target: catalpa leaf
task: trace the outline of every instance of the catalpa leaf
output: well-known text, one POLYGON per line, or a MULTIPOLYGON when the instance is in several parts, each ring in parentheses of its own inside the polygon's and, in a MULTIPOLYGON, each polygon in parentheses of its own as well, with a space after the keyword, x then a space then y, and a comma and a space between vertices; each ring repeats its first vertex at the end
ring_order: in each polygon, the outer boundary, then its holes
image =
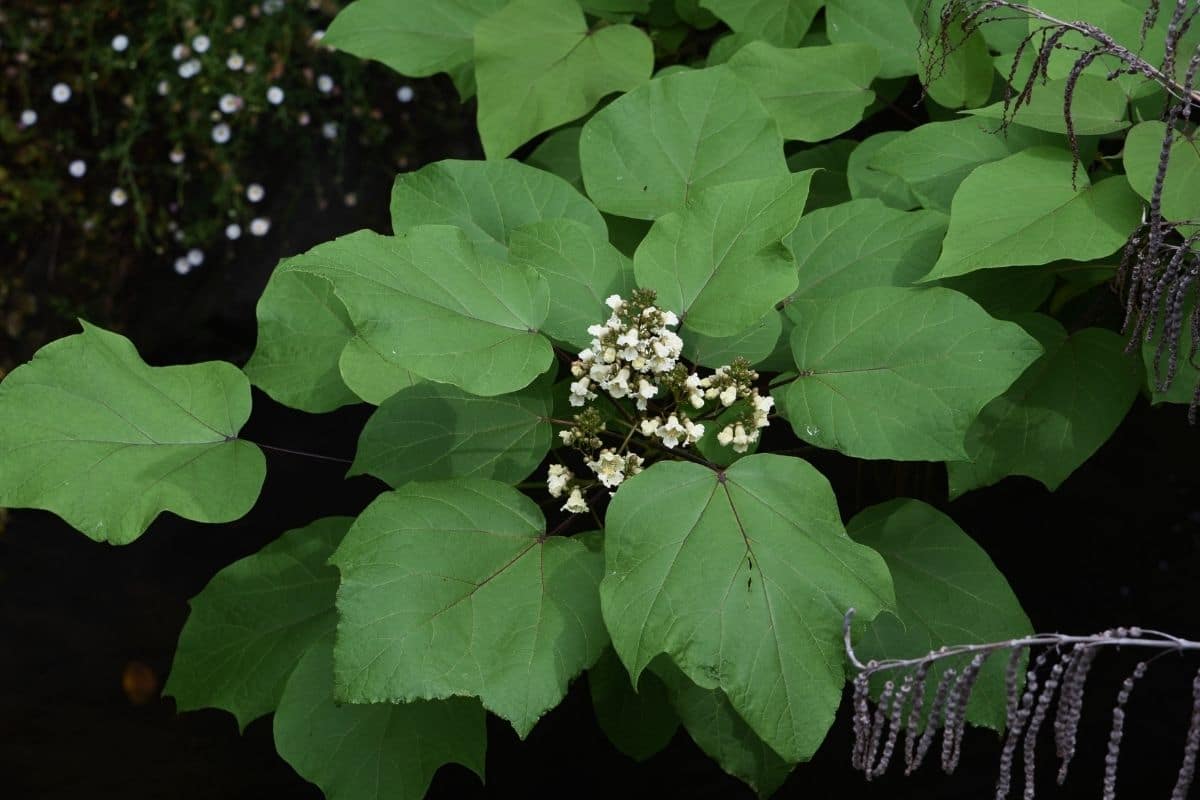
POLYGON ((522 226, 512 232, 509 258, 511 262, 530 266, 545 278, 550 290, 550 311, 541 329, 548 335, 577 349, 586 348, 592 340, 586 329, 607 314, 603 300, 612 294, 629 295, 634 283, 633 263, 610 243, 606 235, 571 219, 554 219, 522 226))
POLYGON ((435 4, 422 0, 356 0, 344 8, 331 23, 322 43, 361 58, 379 61, 403 75, 421 77, 452 70, 470 62, 473 56, 473 31, 479 19, 503 7, 508 0, 439 0, 435 4))
POLYGON ((799 46, 825 0, 700 0, 700 6, 710 11, 734 31, 782 47, 794 47, 799 46))
MULTIPOLYGON (((860 660, 919 657, 942 646, 1000 641, 1032 634, 1032 626, 1009 585, 987 554, 946 515, 921 501, 903 498, 864 509, 846 525, 852 539, 879 552, 887 563, 895 585, 896 611, 879 615, 854 646, 860 660)), ((993 656, 984 664, 966 710, 968 721, 1002 731, 1006 716, 1005 657, 993 656)), ((945 663, 930 671, 927 697, 932 697, 944 668, 953 665, 960 671, 969 659, 956 664, 945 663)))
POLYGON ((575 0, 514 0, 477 24, 474 33, 475 74, 478 87, 478 126, 485 153, 491 158, 504 157, 537 134, 584 116, 606 94, 633 89, 650 78, 654 62, 652 42, 644 32, 630 25, 614 24, 589 30, 582 10, 575 0))
POLYGON ((345 345, 338 360, 338 368, 344 383, 361 400, 374 405, 379 405, 402 389, 422 382, 422 378, 386 359, 373 344, 355 334, 345 345))
POLYGON ((386 360, 425 379, 453 384, 476 395, 497 395, 523 388, 552 364, 554 352, 548 340, 537 331, 549 310, 549 292, 544 279, 530 268, 494 260, 469 241, 459 228, 426 224, 391 238, 363 230, 315 247, 291 267, 327 278, 353 319, 358 335, 386 360))
MULTIPOLYGON (((1071 113, 1072 124, 1076 135, 1097 135, 1115 132, 1128 127, 1127 112, 1128 98, 1120 86, 1101 77, 1084 75, 1079 78, 1072 96, 1071 113)), ((1026 104, 1009 116, 1013 122, 1031 128, 1056 133, 1067 133, 1064 109, 1066 79, 1049 81, 1037 87, 1026 104)), ((976 116, 999 121, 1005 118, 1006 112, 1002 101, 968 112, 976 116)))
POLYGON ((536 468, 550 448, 552 433, 549 420, 551 401, 549 381, 539 381, 519 392, 495 397, 476 397, 450 385, 427 383, 403 389, 382 403, 365 425, 359 439, 356 457, 348 475, 373 474, 396 488, 412 480, 431 480, 456 477, 481 477, 514 484, 524 479, 536 468))
POLYGON ((644 761, 667 746, 677 730, 680 722, 668 699, 666 687, 653 673, 643 673, 636 692, 624 667, 610 647, 586 673, 594 711, 597 721, 607 737, 621 752, 638 761, 644 761))
POLYGON ((582 171, 587 193, 601 210, 621 216, 652 220, 685 207, 689 199, 705 188, 733 181, 785 176, 788 172, 779 128, 759 99, 728 67, 720 66, 657 78, 613 101, 594 115, 583 127, 580 143, 582 171))
POLYGON ((915 209, 921 206, 921 202, 902 177, 876 169, 870 164, 875 154, 894 141, 904 136, 904 132, 892 130, 873 134, 862 141, 849 156, 846 167, 846 179, 851 197, 855 199, 877 199, 892 208, 903 211, 915 209))
POLYGON ((712 368, 729 364, 737 357, 745 358, 752 366, 766 359, 774 350, 782 335, 783 323, 782 312, 772 309, 760 320, 741 332, 728 337, 710 337, 690 330, 684 340, 683 355, 695 364, 712 368))
POLYGON ((13 370, 0 384, 0 507, 50 510, 93 540, 124 545, 138 538, 160 512, 167 511, 197 522, 229 522, 242 516, 254 505, 265 476, 265 459, 256 445, 236 438, 251 411, 250 383, 234 365, 217 361, 183 366, 151 367, 143 362, 129 339, 81 321, 84 332, 57 340, 41 348, 31 361, 13 370))
POLYGON ((948 463, 950 497, 997 482, 1007 475, 1019 474, 1035 478, 1053 491, 1101 446, 1121 422, 1141 387, 1141 373, 1138 363, 1125 352, 1125 339, 1114 332, 1091 327, 1069 334, 1057 321, 1040 314, 1018 319, 1039 340, 1046 352, 1002 395, 987 405, 968 431, 966 442, 968 460, 948 463))
POLYGON ((635 682, 654 657, 665 652, 692 681, 706 689, 720 689, 756 735, 787 761, 807 760, 820 744, 837 710, 844 680, 840 617, 852 605, 869 617, 894 602, 886 568, 877 553, 853 543, 844 533, 832 489, 822 475, 801 459, 761 454, 743 458, 727 470, 717 471, 696 463, 661 461, 624 483, 606 511, 604 578, 600 590, 604 618, 616 650, 635 682))
MULTIPOLYGON (((927 54, 923 57, 936 66, 932 71, 922 69, 919 74, 929 98, 939 105, 949 109, 972 108, 982 105, 990 96, 994 78, 994 67, 985 39, 979 31, 973 31, 965 37, 959 25, 949 25, 944 41, 931 36, 927 54)), ((935 7, 929 13, 932 20, 937 20, 939 11, 935 7)), ((935 1, 935 6, 945 4, 935 1)))
POLYGON ((894 78, 915 75, 919 71, 918 52, 919 34, 907 0, 828 0, 825 4, 826 33, 833 44, 860 43, 870 45, 876 50, 880 63, 879 78, 894 78))
POLYGON ((287 533, 254 554, 219 571, 190 603, 191 609, 180 638, 164 693, 174 697, 179 711, 208 707, 222 708, 234 714, 240 730, 255 719, 276 709, 285 685, 299 658, 317 641, 333 632, 335 623, 334 600, 338 578, 337 571, 325 564, 353 521, 350 517, 328 517, 287 533))
POLYGON ((546 537, 544 518, 534 502, 509 486, 480 478, 412 484, 380 496, 362 513, 331 560, 341 572, 335 678, 336 697, 353 703, 398 702, 466 695, 479 697, 485 707, 508 720, 523 738, 543 714, 560 702, 571 679, 596 661, 607 644, 597 589, 603 567, 602 556, 576 538, 546 537))
POLYGON ((459 697, 433 701, 419 700, 407 703, 353 704, 336 702, 333 695, 333 635, 325 635, 300 658, 286 684, 273 723, 275 745, 281 757, 302 777, 318 786, 329 800, 421 800, 438 769, 445 764, 458 763, 484 778, 486 742, 485 712, 476 699, 459 697))
POLYGON ((400 234, 415 226, 429 224, 457 226, 475 244, 491 257, 505 259, 511 233, 519 227, 544 220, 562 218, 575 220, 601 236, 607 236, 606 225, 596 208, 566 181, 548 172, 511 159, 485 161, 442 160, 414 172, 398 174, 393 186, 390 207, 394 232, 400 234))
POLYGON ((579 142, 582 128, 580 124, 559 129, 547 135, 526 159, 528 165, 550 172, 566 180, 579 191, 583 191, 583 184, 579 150, 579 142))
POLYGON ((924 280, 933 280, 996 267, 1045 264, 1062 259, 1085 261, 1105 257, 1122 247, 1140 220, 1141 203, 1122 178, 1116 175, 1091 186, 1086 172, 1078 169, 1072 186, 1072 158, 1069 152, 1055 148, 1035 147, 975 169, 963 182, 953 199, 949 228, 939 260, 924 280))
POLYGON ((777 122, 784 139, 814 142, 831 138, 854 127, 863 117, 865 110, 876 97, 870 86, 878 71, 879 60, 874 49, 868 45, 852 44, 781 49, 762 42, 754 42, 742 48, 728 61, 728 65, 759 97, 777 122))
POLYGON ((701 192, 684 210, 658 218, 634 255, 634 272, 640 286, 657 290, 659 304, 680 314, 686 328, 711 336, 733 336, 753 325, 796 288, 796 264, 782 241, 796 226, 802 214, 812 171, 780 177, 724 184, 701 192))
POLYGON ((271 276, 257 304, 257 345, 244 370, 250 382, 284 405, 313 413, 326 412, 357 401, 358 397, 346 384, 339 371, 339 357, 349 341, 354 337, 353 323, 330 283, 320 277, 294 270, 289 267, 304 259, 303 255, 282 261, 271 276))
POLYGON ((700 688, 666 657, 658 657, 641 677, 639 685, 651 682, 665 684, 672 707, 695 744, 727 773, 746 783, 762 798, 770 797, 783 784, 793 767, 766 744, 737 713, 721 690, 700 688))
MULTIPOLYGON (((1191 220, 1195 224, 1181 228, 1187 236, 1199 229, 1196 222, 1200 219, 1200 150, 1195 143, 1177 132, 1172 142, 1161 201, 1162 215, 1169 221, 1191 220)), ((1158 121, 1148 121, 1135 126, 1126 137, 1123 156, 1127 179, 1131 188, 1148 201, 1152 194, 1165 132, 1165 124, 1158 121)))
POLYGON ((967 458, 963 438, 984 405, 1005 391, 1043 351, 1037 341, 1015 324, 994 319, 965 295, 943 288, 916 289, 877 287, 826 299, 798 319, 790 341, 799 376, 773 393, 799 437, 813 444, 865 459, 936 460, 967 458))

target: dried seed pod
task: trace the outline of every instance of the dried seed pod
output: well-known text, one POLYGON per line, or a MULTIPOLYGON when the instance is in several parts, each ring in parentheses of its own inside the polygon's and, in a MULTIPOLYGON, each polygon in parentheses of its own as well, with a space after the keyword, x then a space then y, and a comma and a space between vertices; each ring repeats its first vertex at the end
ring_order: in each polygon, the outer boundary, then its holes
POLYGON ((1125 707, 1136 681, 1145 675, 1147 666, 1146 662, 1139 662, 1131 675, 1124 680, 1112 713, 1113 718, 1105 761, 1105 771, 1103 783, 1103 800, 1115 800, 1117 771, 1125 715, 1125 707))
POLYGON ((1193 780, 1194 776, 1198 752, 1200 752, 1200 671, 1193 680, 1193 703, 1190 723, 1186 738, 1183 761, 1170 800, 1185 800, 1193 780))
POLYGON ((959 761, 962 737, 965 731, 966 713, 970 695, 978 678, 980 671, 990 652, 986 651, 976 654, 960 676, 948 701, 945 716, 943 737, 942 768, 948 774, 953 773, 959 761))
POLYGON ((1055 732, 1056 752, 1061 761, 1057 779, 1059 786, 1065 782, 1070 763, 1075 753, 1078 727, 1081 717, 1087 676, 1099 650, 1098 646, 1076 645, 1078 653, 1064 677, 1054 724, 1055 732))
POLYGON ((868 744, 864 759, 863 771, 870 777, 872 766, 876 760, 876 755, 888 717, 888 710, 890 701, 895 690, 895 683, 889 679, 885 684, 876 707, 868 744))
POLYGON ((1006 800, 1011 789, 1012 769, 1017 745, 1026 724, 1031 714, 1038 687, 1037 672, 1046 662, 1046 653, 1042 652, 1037 656, 1032 667, 1026 674, 1026 688, 1016 713, 1013 725, 1009 727, 1001 755, 1000 769, 995 796, 996 800, 1006 800))
POLYGON ((900 688, 895 694, 892 705, 892 711, 888 726, 888 732, 882 752, 876 765, 868 774, 868 779, 881 776, 885 773, 892 757, 901 727, 904 709, 913 686, 913 674, 908 674, 904 679, 900 688))
POLYGON ((1023 754, 1024 778, 1023 800, 1034 800, 1036 788, 1035 782, 1037 737, 1063 673, 1065 665, 1072 656, 1068 654, 1065 658, 1054 663, 1038 697, 1032 716, 1029 720, 1025 736, 1023 754))
POLYGON ((950 687, 953 683, 957 674, 955 668, 947 668, 943 674, 938 684, 925 729, 918 742, 912 763, 906 769, 906 776, 920 767, 936 733, 940 725, 950 687))
POLYGON ((905 742, 904 746, 906 774, 912 771, 915 746, 918 738, 918 731, 923 708, 928 674, 932 665, 931 661, 925 661, 919 664, 914 674, 914 681, 913 698, 905 733, 905 742))
POLYGON ((859 770, 865 770, 865 759, 870 729, 869 693, 870 679, 868 673, 864 671, 858 673, 853 682, 853 717, 854 747, 852 752, 851 763, 853 768, 859 770))

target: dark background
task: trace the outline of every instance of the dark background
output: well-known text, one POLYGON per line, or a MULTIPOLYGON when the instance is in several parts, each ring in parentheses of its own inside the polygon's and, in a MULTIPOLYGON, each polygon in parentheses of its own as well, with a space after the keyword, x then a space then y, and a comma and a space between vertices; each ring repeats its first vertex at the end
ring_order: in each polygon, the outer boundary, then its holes
MULTIPOLYGON (((240 736, 232 716, 216 709, 176 715, 173 700, 158 697, 192 598, 219 569, 320 516, 357 513, 384 487, 369 477, 342 481, 342 465, 269 452, 267 481, 254 511, 233 524, 201 526, 164 513, 138 542, 119 548, 91 542, 48 513, 12 511, 0 548, 0 798, 320 798, 319 794, 274 753, 269 716, 255 722, 240 736)), ((811 457, 834 483, 845 519, 866 506, 898 495, 920 497, 946 510, 996 560, 1038 630, 1083 633, 1131 623, 1200 639, 1194 599, 1200 573, 1200 479, 1195 456, 1200 431, 1188 426, 1181 406, 1152 408, 1141 398, 1114 437, 1054 494, 1025 478, 1014 478, 947 504, 942 466, 856 462, 825 452, 811 457)), ((443 767, 430 790, 433 797, 545 797, 592 792, 740 798, 752 793, 709 761, 681 731, 666 751, 639 765, 615 751, 598 731, 583 678, 522 744, 503 721, 490 719, 486 787, 462 767, 443 767)), ((220 358, 243 364, 254 346, 254 304, 278 255, 294 253, 364 224, 386 232, 388 173, 381 172, 357 210, 275 209, 277 253, 254 252, 234 268, 186 276, 154 272, 116 290, 123 328, 152 365, 220 358)), ((916 776, 868 783, 849 769, 850 731, 844 710, 813 763, 798 766, 778 798, 991 798, 1000 746, 991 732, 969 730, 958 774, 946 778, 930 763, 916 776)), ((1122 797, 1168 797, 1178 769, 1191 705, 1190 684, 1199 660, 1168 656, 1156 662, 1130 701, 1119 783, 1122 797)), ((1066 788, 1053 788, 1053 752, 1042 748, 1039 797, 1098 797, 1113 695, 1135 658, 1111 652, 1100 657, 1089 685, 1078 752, 1066 788)), ((255 390, 255 411, 243 437, 266 444, 349 458, 369 408, 363 406, 314 417, 282 407, 255 390)), ((415 139, 413 166, 446 157, 478 157, 470 109, 448 102, 437 106, 441 119, 415 139)), ((417 90, 452 98, 446 82, 432 81, 417 90)))

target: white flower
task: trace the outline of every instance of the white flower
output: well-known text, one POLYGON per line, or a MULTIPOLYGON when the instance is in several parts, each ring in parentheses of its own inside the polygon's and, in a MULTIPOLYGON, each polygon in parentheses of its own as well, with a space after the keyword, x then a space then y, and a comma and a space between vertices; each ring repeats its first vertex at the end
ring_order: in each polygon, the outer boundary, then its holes
POLYGON ((580 489, 576 488, 571 490, 570 494, 567 501, 562 507, 562 509, 571 513, 584 513, 588 511, 588 507, 580 489))
POLYGON ((335 140, 338 135, 338 126, 336 122, 326 122, 322 127, 322 135, 329 140, 335 140))
POLYGON ((225 236, 231 241, 239 239, 241 235, 241 227, 236 223, 231 223, 225 227, 225 236))
POLYGON ((706 427, 702 424, 695 423, 689 419, 684 419, 684 426, 687 433, 687 438, 685 444, 691 444, 703 437, 706 427))
POLYGON ((186 275, 191 271, 192 267, 185 257, 175 258, 174 267, 175 272, 180 275, 186 275))
POLYGON ((180 64, 177 71, 180 77, 185 79, 190 79, 200 72, 201 68, 201 63, 198 59, 192 58, 180 64))
POLYGON ((403 85, 397 91, 397 98, 400 103, 410 103, 414 98, 415 92, 409 85, 403 85))
POLYGON ((242 98, 236 95, 230 93, 226 93, 221 96, 218 103, 218 107, 220 111, 226 114, 232 114, 240 110, 243 104, 242 98))
POLYGON ((157 93, 161 96, 166 96, 169 92, 170 86, 168 80, 161 80, 157 85, 157 93))
POLYGON ((280 105, 284 99, 284 91, 279 87, 274 85, 268 88, 266 95, 268 102, 274 105, 280 105))
POLYGON ((560 464, 553 464, 548 467, 547 490, 551 496, 557 498, 561 496, 566 490, 567 485, 574 476, 571 470, 560 464))
POLYGON ((63 104, 70 100, 72 93, 71 88, 65 83, 59 82, 52 87, 51 94, 53 101, 59 104, 63 104))
POLYGON ((195 36, 192 40, 192 48, 195 52, 203 54, 208 51, 211 43, 208 36, 202 34, 195 36))
POLYGON ((228 69, 234 71, 240 70, 244 67, 245 63, 244 57, 236 51, 233 51, 227 58, 225 63, 228 69))
POLYGON ((80 178, 86 174, 87 166, 83 160, 77 159, 71 161, 68 167, 69 174, 73 177, 80 178))
POLYGON ((118 207, 125 205, 128 199, 127 193, 121 187, 116 187, 110 193, 110 202, 113 206, 118 207))
POLYGON ((231 134, 231 130, 228 124, 224 123, 219 123, 213 127, 211 134, 213 141, 219 144, 223 144, 229 141, 231 134))
POLYGON ((297 118, 298 124, 301 126, 306 126, 310 123, 311 119, 310 114, 306 111, 302 111, 297 118))
POLYGON ((185 159, 185 153, 178 145, 169 152, 169 160, 174 164, 181 164, 185 159))
POLYGON ((732 442, 734 433, 732 425, 728 425, 717 433, 717 440, 720 445, 725 446, 729 446, 732 442))
POLYGON ((671 414, 668 418, 666 423, 662 425, 657 429, 656 433, 663 443, 666 448, 672 449, 680 443, 688 438, 688 431, 679 421, 675 414, 671 414))
POLYGON ((324 94, 328 94, 334 89, 334 81, 329 75, 323 74, 316 79, 316 85, 319 91, 324 94))
POLYGON ((23 127, 30 127, 37 123, 38 115, 36 111, 32 109, 25 109, 20 116, 20 122, 23 127))
POLYGON ((639 423, 640 431, 643 436, 649 437, 655 435, 662 422, 660 417, 645 418, 639 423))
POLYGON ((257 203, 261 201, 265 195, 265 191, 261 184, 257 183, 252 183, 246 187, 246 198, 252 203, 257 203))
POLYGON ((640 456, 634 453, 630 453, 626 455, 626 466, 625 471, 627 477, 632 477, 640 473, 643 469, 644 459, 640 456))
POLYGON ((350 207, 356 207, 358 202, 357 193, 351 192, 344 195, 343 201, 345 206, 350 207))
POLYGON ((774 399, 770 397, 761 397, 756 394, 753 398, 754 410, 754 423, 757 428, 762 428, 769 425, 769 421, 768 417, 774 405, 774 399))
POLYGON ((737 398, 737 389, 735 385, 731 384, 719 393, 719 398, 722 404, 727 407, 733 404, 737 398))
POLYGON ((194 267, 197 267, 203 264, 204 260, 204 253, 197 248, 192 248, 186 255, 187 260, 190 265, 194 267))
POLYGON ((320 42, 324 38, 326 31, 322 29, 316 29, 311 33, 310 41, 315 44, 320 42))
POLYGON ((648 399, 652 399, 658 394, 658 387, 644 379, 639 379, 638 388, 638 394, 643 398, 648 399))
POLYGON ((123 34, 117 34, 111 41, 111 46, 114 51, 119 52, 123 52, 129 47, 129 40, 127 36, 123 34))
POLYGON ((179 61, 186 57, 189 53, 187 46, 181 43, 177 43, 172 48, 171 54, 174 61, 179 61))
POLYGON ((588 467, 593 470, 602 484, 607 488, 611 489, 620 485, 624 479, 626 462, 624 458, 608 448, 601 450, 596 459, 587 462, 588 467))
POLYGON ((734 427, 734 431, 732 439, 732 448, 735 452, 742 453, 747 451, 750 443, 754 441, 757 437, 757 431, 755 431, 753 437, 747 434, 742 424, 737 422, 734 427))
POLYGON ((252 220, 250 224, 250 231, 252 235, 260 237, 266 235, 270 229, 271 224, 269 219, 261 217, 252 220))
POLYGON ((605 305, 614 311, 620 310, 623 306, 624 302, 619 294, 615 294, 608 296, 605 300, 605 305))

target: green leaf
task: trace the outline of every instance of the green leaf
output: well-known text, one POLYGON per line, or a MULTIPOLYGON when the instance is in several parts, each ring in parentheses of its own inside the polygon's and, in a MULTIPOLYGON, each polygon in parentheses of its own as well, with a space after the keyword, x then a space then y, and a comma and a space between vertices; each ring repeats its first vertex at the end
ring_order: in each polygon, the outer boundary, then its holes
POLYGON ((1007 475, 1025 475, 1037 479, 1053 491, 1107 440, 1127 413, 1142 384, 1139 364, 1124 352, 1125 339, 1110 331, 1092 327, 1068 335, 1061 324, 1049 317, 1038 315, 1020 320, 1046 351, 1005 393, 988 404, 968 431, 966 443, 968 461, 948 463, 950 497, 997 482, 1007 475))
POLYGON ((421 383, 421 378, 388 360, 370 343, 355 334, 346 344, 340 355, 338 366, 343 381, 361 400, 377 406, 402 389, 421 383))
POLYGON ((878 57, 872 46, 852 44, 780 49, 763 42, 754 42, 738 50, 728 62, 728 66, 756 93, 777 122, 784 139, 815 142, 831 138, 854 127, 863 117, 863 112, 876 97, 870 86, 878 71, 878 57))
MULTIPOLYGON (((951 48, 948 54, 943 52, 942 45, 933 40, 931 61, 943 63, 934 73, 931 83, 925 69, 921 70, 921 78, 928 96, 936 103, 948 109, 974 108, 988 101, 994 80, 994 68, 985 39, 977 30, 964 39, 962 31, 957 24, 950 24, 948 32, 948 40, 951 48)), ((937 26, 937 12, 931 11, 932 25, 937 26)))
POLYGON ((405 76, 422 77, 450 70, 470 62, 473 56, 472 33, 479 19, 503 7, 508 0, 441 0, 432 4, 422 0, 356 0, 342 10, 330 25, 322 43, 361 58, 377 60, 405 76))
POLYGON ((866 138, 850 155, 847 164, 847 180, 851 196, 856 199, 876 198, 891 207, 903 211, 916 208, 922 204, 902 177, 874 169, 870 163, 877 152, 904 135, 902 131, 884 131, 866 138))
MULTIPOLYGON (((790 299, 807 301, 833 298, 861 288, 909 285, 927 273, 938 257, 948 221, 944 215, 933 211, 901 212, 874 199, 852 201, 806 214, 785 241, 799 265, 799 285, 790 299)), ((800 309, 789 308, 789 315, 800 309)))
POLYGON ((1054 143, 1057 137, 1017 125, 1010 126, 1005 134, 993 132, 978 120, 968 118, 923 125, 892 139, 878 149, 868 163, 868 168, 900 177, 925 208, 949 212, 952 198, 962 181, 979 165, 1001 159, 1029 146, 1054 143))
POLYGON ((711 337, 690 331, 684 341, 683 355, 697 365, 713 368, 729 364, 737 357, 742 357, 754 365, 767 358, 773 351, 781 335, 783 320, 781 312, 772 309, 763 318, 747 329, 729 337, 711 337))
POLYGON ((534 136, 585 115, 607 94, 633 89, 650 78, 653 67, 653 46, 644 32, 630 25, 608 25, 589 30, 581 8, 575 0, 512 0, 505 7, 480 21, 475 28, 475 74, 478 87, 478 126, 485 153, 491 158, 504 157, 534 136))
POLYGON ((721 473, 695 463, 661 461, 624 483, 608 507, 605 536, 605 574, 601 587, 602 612, 616 650, 635 681, 654 657, 663 652, 699 687, 722 690, 753 731, 786 760, 806 760, 817 749, 837 710, 844 681, 840 618, 846 607, 862 608, 868 618, 893 602, 887 571, 878 555, 851 542, 842 528, 834 494, 823 476, 801 459, 759 454, 745 458, 721 473))
POLYGON ((276 709, 285 684, 300 657, 317 641, 332 633, 335 625, 334 600, 338 578, 337 571, 325 564, 353 521, 350 517, 327 517, 286 533, 256 553, 223 568, 190 603, 191 610, 180 636, 165 693, 175 698, 178 711, 209 707, 223 708, 235 715, 240 730, 257 718, 276 709))
POLYGON ((964 295, 942 288, 914 289, 883 287, 862 290, 822 301, 813 312, 798 318, 791 345, 800 377, 774 393, 798 436, 810 443, 864 459, 939 460, 967 458, 963 442, 969 427, 986 403, 1005 391, 1041 353, 1040 345, 1016 324, 995 320, 964 295))
POLYGON ((410 484, 377 498, 360 516, 331 560, 343 575, 337 601, 339 615, 334 695, 350 702, 401 702, 464 695, 478 696, 485 707, 511 722, 522 739, 544 713, 560 702, 571 679, 596 661, 607 642, 596 591, 603 569, 601 556, 573 538, 545 537, 545 523, 537 504, 507 485, 479 478, 410 484))
POLYGON ((340 704, 333 697, 333 637, 329 634, 301 657, 287 682, 273 723, 277 751, 302 777, 317 785, 330 800, 421 800, 439 767, 448 763, 461 764, 483 779, 486 744, 485 712, 476 700, 465 698, 395 704, 340 704))
MULTIPOLYGON (((1190 141, 1180 133, 1176 133, 1171 148, 1162 197, 1162 214, 1168 221, 1200 220, 1200 153, 1195 142, 1190 141)), ((1150 121, 1136 125, 1126 137, 1123 157, 1128 183, 1139 195, 1147 200, 1152 196, 1159 158, 1166 128, 1164 122, 1150 121)), ((1185 226, 1180 229, 1189 235, 1198 228, 1194 226, 1185 226)))
POLYGON ((727 773, 743 781, 762 798, 769 797, 783 784, 793 767, 766 744, 738 714, 724 694, 719 689, 705 689, 696 685, 667 658, 659 656, 652 664, 648 673, 644 673, 641 682, 660 679, 666 685, 671 703, 688 733, 695 743, 727 773))
MULTIPOLYGON (((1072 97, 1071 116, 1076 135, 1095 135, 1111 133, 1129 127, 1126 117, 1128 98, 1120 86, 1102 77, 1083 75, 1079 79, 1072 97)), ((1038 85, 1027 103, 1012 116, 1013 122, 1035 129, 1056 133, 1066 133, 1064 106, 1066 78, 1038 85)), ((1003 101, 969 111, 977 117, 999 120, 1004 119, 1005 111, 1003 101)))
POLYGON ((529 165, 554 174, 569 182, 573 187, 582 192, 583 184, 579 150, 579 143, 582 127, 577 125, 560 129, 548 135, 533 151, 526 160, 529 165))
POLYGON ((833 44, 860 43, 871 45, 876 49, 880 62, 879 77, 894 78, 917 74, 919 67, 917 56, 918 48, 918 30, 906 0, 827 0, 825 9, 826 31, 833 44))
POLYGON ((777 125, 759 99, 728 67, 722 66, 676 74, 654 80, 618 98, 595 114, 583 127, 580 144, 583 175, 588 194, 600 209, 613 214, 640 219, 653 219, 684 208, 692 196, 707 188, 729 182, 787 175, 782 140, 777 125))
MULTIPOLYGON (((902 498, 864 509, 846 525, 853 540, 876 549, 886 561, 895 583, 897 613, 879 615, 856 646, 856 653, 862 660, 918 657, 945 645, 992 642, 1031 635, 1032 626, 1007 582, 986 553, 946 515, 920 501, 902 498)), ((1004 679, 1006 657, 994 656, 984 664, 968 705, 967 720, 1002 731, 1007 713, 1004 679)), ((932 694, 943 669, 932 669, 928 697, 932 694)))
POLYGON ((514 230, 511 238, 510 261, 531 267, 546 280, 550 290, 550 311, 542 327, 544 333, 577 349, 587 348, 591 340, 587 328, 608 316, 604 299, 614 293, 627 297, 634 286, 632 261, 614 247, 602 233, 569 219, 557 219, 530 224, 514 230))
POLYGON ((810 27, 814 18, 824 3, 824 0, 700 0, 700 5, 709 10, 737 33, 748 35, 780 47, 797 47, 810 27))
POLYGON ((924 280, 933 280, 996 267, 1045 264, 1061 259, 1084 261, 1105 257, 1122 247, 1140 220, 1141 203, 1120 177, 1107 178, 1092 186, 1084 169, 1077 171, 1073 188, 1071 154, 1056 148, 1030 148, 996 162, 979 166, 966 178, 954 197, 949 228, 940 259, 924 280))
MULTIPOLYGON (((1161 320, 1155 319, 1149 341, 1143 340, 1140 347, 1146 385, 1152 405, 1164 403, 1190 405, 1200 382, 1200 369, 1192 365, 1189 353, 1194 343, 1200 349, 1200 342, 1192 339, 1190 328, 1186 323, 1182 328, 1178 344, 1177 373, 1170 386, 1164 392, 1158 389, 1160 377, 1165 378, 1168 366, 1169 352, 1165 344, 1159 358, 1159 366, 1155 368, 1155 355, 1162 341, 1163 333, 1161 320)), ((1193 293, 1189 292, 1182 307, 1183 319, 1187 321, 1194 312, 1196 301, 1193 293)))
POLYGON ((805 212, 849 201, 851 197, 847 181, 847 166, 850 155, 859 144, 850 139, 838 139, 827 143, 817 145, 797 152, 788 157, 787 164, 792 173, 812 169, 819 170, 813 175, 805 212))
POLYGON ((369 231, 360 231, 318 246, 306 254, 302 269, 330 280, 354 322, 359 336, 390 362, 429 380, 450 383, 478 395, 499 395, 525 387, 554 362, 550 341, 537 332, 549 310, 549 292, 545 281, 531 268, 494 261, 469 241, 461 230, 447 226, 419 226, 395 237, 384 237, 369 231))
POLYGON ((640 286, 657 290, 659 304, 680 313, 686 328, 714 337, 737 335, 753 325, 796 288, 796 264, 782 241, 796 226, 802 214, 812 172, 726 184, 703 191, 684 210, 658 218, 634 255, 634 271, 640 286))
POLYGON ((359 400, 342 379, 338 366, 339 356, 354 335, 353 323, 327 280, 292 269, 292 265, 302 261, 305 255, 280 261, 263 291, 256 308, 258 329, 256 348, 244 371, 250 382, 284 405, 313 413, 326 412, 359 400))
POLYGON ((412 480, 432 480, 457 477, 489 478, 516 484, 534 471, 550 448, 552 433, 548 420, 552 403, 548 381, 539 381, 523 391, 497 397, 476 397, 446 384, 422 384, 402 390, 383 402, 363 427, 354 463, 347 475, 372 474, 396 488, 412 480))
POLYGON ((606 225, 594 206, 566 181, 547 172, 513 160, 474 161, 442 160, 415 172, 398 174, 392 190, 391 213, 394 231, 399 234, 417 225, 432 224, 458 226, 474 244, 482 246, 489 256, 503 260, 512 230, 541 220, 565 218, 578 221, 602 235, 607 235, 606 225))
POLYGON ((1041 267, 1017 267, 983 270, 938 281, 934 284, 966 294, 992 316, 1002 319, 1011 319, 1014 314, 1035 310, 1051 295, 1055 282, 1055 271, 1041 267))
POLYGON ((265 477, 265 459, 256 445, 236 438, 251 412, 250 382, 234 365, 217 361, 183 366, 153 367, 144 364, 130 340, 80 320, 84 332, 57 340, 41 348, 31 361, 12 370, 0 385, 0 507, 50 510, 93 540, 124 545, 138 538, 162 510, 198 522, 231 522, 253 507, 265 477))
POLYGON ((666 686, 652 673, 643 673, 636 691, 632 685, 627 672, 613 651, 608 647, 587 673, 589 689, 596 719, 607 737, 621 752, 638 761, 644 761, 663 749, 672 739, 679 726, 679 719, 668 700, 666 686))

